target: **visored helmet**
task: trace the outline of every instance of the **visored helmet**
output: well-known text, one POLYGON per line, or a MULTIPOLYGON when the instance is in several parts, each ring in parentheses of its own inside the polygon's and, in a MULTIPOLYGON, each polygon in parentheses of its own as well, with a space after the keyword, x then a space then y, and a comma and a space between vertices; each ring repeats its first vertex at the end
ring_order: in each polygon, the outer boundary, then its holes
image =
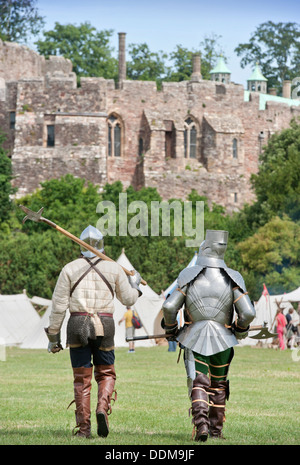
MULTIPOLYGON (((80 234, 80 239, 99 251, 102 252, 104 251, 104 241, 102 233, 96 228, 90 225, 80 234)), ((96 256, 94 253, 86 249, 82 246, 81 247, 81 251, 82 255, 88 258, 92 258, 96 256)))
POLYGON ((202 242, 199 249, 199 255, 203 256, 216 258, 223 259, 226 251, 228 239, 228 231, 218 230, 207 230, 206 233, 205 241, 202 242))

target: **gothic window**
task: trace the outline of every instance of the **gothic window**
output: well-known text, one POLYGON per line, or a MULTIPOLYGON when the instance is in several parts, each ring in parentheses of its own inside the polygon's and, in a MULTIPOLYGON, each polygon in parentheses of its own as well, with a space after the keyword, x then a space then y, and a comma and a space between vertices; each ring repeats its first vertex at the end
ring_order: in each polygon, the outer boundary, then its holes
POLYGON ((119 157, 121 157, 122 141, 122 127, 120 119, 116 116, 115 115, 111 115, 108 119, 108 156, 119 157))
POLYGON ((54 147, 55 145, 55 126, 53 125, 47 125, 47 147, 54 147))
POLYGON ((11 111, 10 114, 10 129, 14 130, 15 128, 15 123, 16 113, 15 111, 11 111))
POLYGON ((234 159, 237 159, 238 157, 238 152, 237 139, 235 138, 233 139, 232 148, 232 155, 234 159))
POLYGON ((185 120, 184 127, 185 127, 184 134, 184 154, 185 158, 197 158, 197 131, 195 121, 191 118, 190 117, 185 120))

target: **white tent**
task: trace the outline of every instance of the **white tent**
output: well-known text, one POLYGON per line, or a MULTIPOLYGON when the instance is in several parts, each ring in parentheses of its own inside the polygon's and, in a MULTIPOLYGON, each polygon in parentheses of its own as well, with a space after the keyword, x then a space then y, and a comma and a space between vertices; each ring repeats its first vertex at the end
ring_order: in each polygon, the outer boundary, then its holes
MULTIPOLYGON (((160 310, 164 301, 164 299, 152 290, 150 286, 141 284, 140 288, 143 294, 132 307, 138 314, 142 322, 143 327, 135 331, 135 336, 140 336, 157 334, 162 332, 159 315, 160 310)), ((126 307, 116 298, 114 300, 115 310, 114 314, 115 326, 115 346, 118 347, 129 346, 125 339, 125 322, 123 322, 119 325, 118 323, 126 311, 126 307)), ((116 262, 130 271, 134 269, 133 265, 129 261, 124 251, 123 250, 120 256, 116 262)), ((135 346, 151 347, 155 345, 155 339, 147 339, 140 341, 136 341, 135 346)))
MULTIPOLYGON (((263 325, 265 321, 270 332, 274 333, 275 324, 274 324, 277 312, 279 305, 283 310, 283 314, 286 315, 291 307, 293 309, 292 302, 300 302, 300 287, 295 290, 289 293, 277 295, 262 294, 259 300, 255 303, 256 317, 252 322, 250 326, 263 325)), ((244 341, 243 339, 243 344, 247 345, 252 345, 256 344, 258 340, 252 339, 248 337, 244 341)), ((271 338, 263 341, 269 343, 273 340, 271 338)), ((297 312, 294 309, 295 317, 297 312)), ((255 335, 254 331, 252 334, 255 335)))
MULTIPOLYGON (((44 329, 49 326, 49 317, 51 313, 52 305, 51 300, 43 299, 34 297, 32 300, 34 302, 47 307, 47 308, 43 316, 39 318, 38 322, 28 333, 20 347, 26 349, 47 349, 48 343, 48 339, 44 329)), ((69 317, 69 310, 67 310, 66 316, 63 323, 61 330, 61 341, 64 348, 66 347, 66 330, 67 324, 69 317)))
POLYGON ((26 294, 19 294, 15 295, 0 295, 0 336, 7 346, 21 345, 29 332, 36 327, 40 320, 39 316, 26 294))

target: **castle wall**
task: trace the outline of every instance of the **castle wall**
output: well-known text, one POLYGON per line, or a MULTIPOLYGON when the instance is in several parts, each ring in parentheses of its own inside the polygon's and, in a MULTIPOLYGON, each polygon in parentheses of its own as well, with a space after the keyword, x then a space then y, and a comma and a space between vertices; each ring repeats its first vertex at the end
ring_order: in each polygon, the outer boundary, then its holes
POLYGON ((244 100, 244 89, 242 85, 201 80, 175 83, 163 83, 162 90, 158 91, 154 82, 123 80, 116 89, 114 81, 101 78, 82 78, 79 87, 70 61, 57 56, 47 60, 21 47, 19 56, 15 44, 11 48, 19 65, 13 65, 7 55, 7 46, 0 42, 0 62, 7 61, 12 70, 9 81, 6 73, 0 66, 0 125, 7 133, 15 178, 14 182, 20 196, 36 190, 44 180, 59 177, 68 173, 83 177, 100 186, 120 179, 126 187, 130 184, 137 188, 144 186, 156 187, 164 199, 175 197, 186 198, 192 189, 231 210, 237 209, 254 198, 249 181, 251 174, 257 172, 259 155, 268 139, 273 133, 289 126, 292 117, 300 114, 300 107, 268 101, 265 109, 260 109, 259 93, 251 92, 248 101, 244 100), (185 158, 185 123, 190 118, 197 132, 196 141, 196 158, 185 158), (114 127, 117 122, 120 130, 120 155, 111 152, 111 137, 117 137, 114 127), (31 60, 27 75, 19 71, 23 59, 31 60), (49 129, 53 126, 55 137, 53 147, 48 145, 49 129), (9 113, 15 110, 15 128, 10 130, 9 113))

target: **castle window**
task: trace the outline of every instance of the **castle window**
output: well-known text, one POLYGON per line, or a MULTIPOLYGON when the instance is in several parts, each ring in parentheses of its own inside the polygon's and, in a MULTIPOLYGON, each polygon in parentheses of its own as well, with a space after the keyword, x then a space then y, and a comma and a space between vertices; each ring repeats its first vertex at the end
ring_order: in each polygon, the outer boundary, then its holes
POLYGON ((238 158, 238 154, 237 139, 235 138, 233 139, 232 148, 232 155, 234 159, 237 159, 238 158))
POLYGON ((142 156, 144 151, 144 142, 142 138, 139 138, 139 143, 138 152, 139 156, 142 156))
POLYGON ((54 147, 55 145, 55 126, 53 125, 47 125, 47 147, 54 147))
POLYGON ((165 156, 167 159, 172 158, 176 158, 176 132, 174 124, 172 120, 164 120, 165 130, 165 156))
POLYGON ((184 134, 184 154, 185 158, 197 158, 197 132, 196 125, 193 119, 189 117, 185 121, 184 125, 185 129, 184 134))
POLYGON ((108 119, 108 156, 119 157, 121 157, 121 146, 122 132, 122 128, 120 120, 115 115, 111 115, 108 119))
POLYGON ((15 111, 11 111, 10 114, 10 129, 13 130, 15 129, 15 123, 16 113, 15 111))

